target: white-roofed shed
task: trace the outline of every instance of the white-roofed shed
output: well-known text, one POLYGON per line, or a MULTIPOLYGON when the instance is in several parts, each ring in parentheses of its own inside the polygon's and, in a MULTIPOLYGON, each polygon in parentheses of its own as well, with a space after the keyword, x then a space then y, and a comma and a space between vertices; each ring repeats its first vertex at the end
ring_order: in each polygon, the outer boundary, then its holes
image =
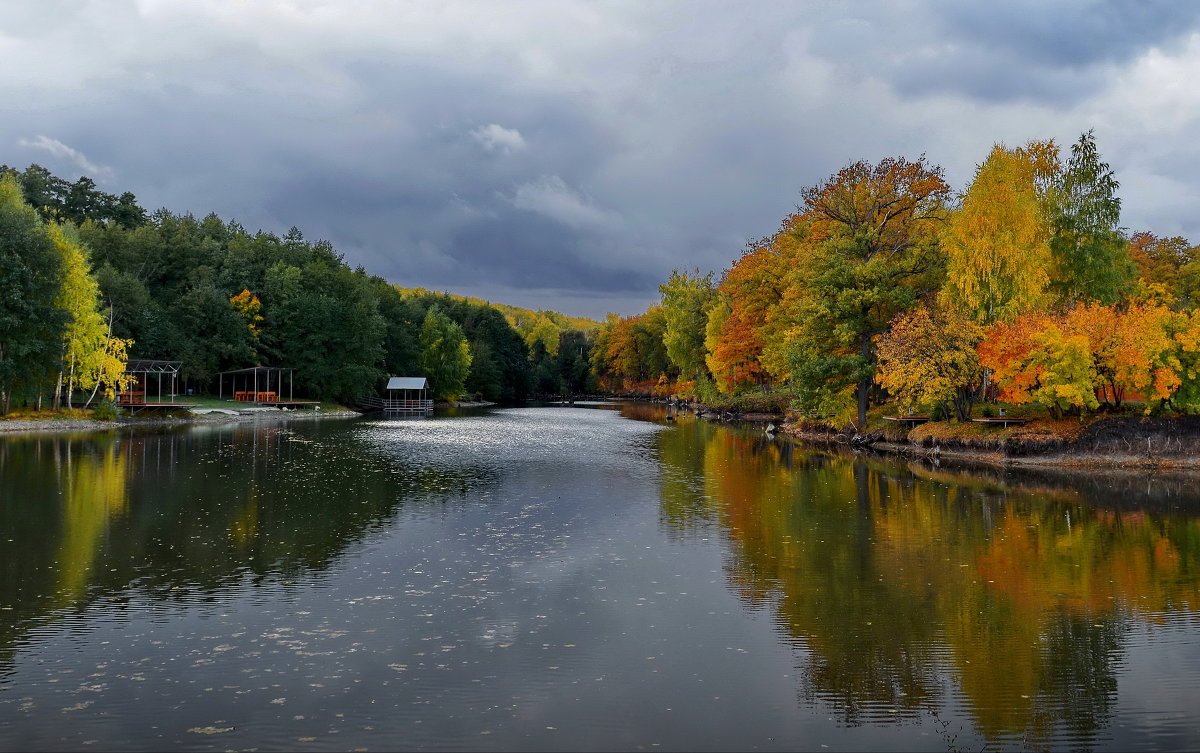
POLYGON ((428 380, 424 377, 390 377, 386 389, 391 390, 427 390, 428 386, 428 380))
POLYGON ((428 398, 428 380, 424 377, 393 377, 389 378, 387 385, 387 398, 382 403, 384 412, 413 414, 431 412, 433 408, 433 400, 428 398))

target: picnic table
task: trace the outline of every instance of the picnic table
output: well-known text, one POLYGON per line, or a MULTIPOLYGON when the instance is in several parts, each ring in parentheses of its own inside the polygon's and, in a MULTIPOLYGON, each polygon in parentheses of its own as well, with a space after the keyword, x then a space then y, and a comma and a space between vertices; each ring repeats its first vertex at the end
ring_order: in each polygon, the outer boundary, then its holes
POLYGON ((237 391, 234 395, 235 401, 250 402, 278 402, 278 394, 274 391, 237 391))

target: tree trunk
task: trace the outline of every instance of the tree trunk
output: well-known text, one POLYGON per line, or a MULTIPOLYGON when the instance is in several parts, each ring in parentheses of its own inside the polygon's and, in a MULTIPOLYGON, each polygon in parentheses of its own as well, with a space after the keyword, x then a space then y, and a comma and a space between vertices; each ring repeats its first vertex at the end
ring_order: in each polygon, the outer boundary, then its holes
MULTIPOLYGON (((857 412, 858 430, 863 431, 866 425, 871 383, 870 375, 859 380, 857 388, 857 412)), ((865 362, 870 363, 871 348, 869 336, 862 336, 861 341, 861 353, 865 362)))
POLYGON ((75 369, 75 362, 72 356, 68 379, 67 388, 67 405, 68 409, 73 408, 74 373, 75 369))

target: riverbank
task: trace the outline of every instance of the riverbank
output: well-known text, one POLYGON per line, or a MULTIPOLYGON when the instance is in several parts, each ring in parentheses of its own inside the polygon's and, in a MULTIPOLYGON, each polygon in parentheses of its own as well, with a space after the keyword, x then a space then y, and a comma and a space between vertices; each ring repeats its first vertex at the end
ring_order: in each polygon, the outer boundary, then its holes
POLYGON ((54 432, 78 432, 107 431, 142 427, 240 423, 269 420, 306 420, 319 418, 359 416, 358 412, 345 409, 310 411, 264 410, 240 413, 212 412, 167 416, 125 417, 105 420, 70 417, 0 419, 0 434, 12 434, 54 432))
POLYGON ((1200 417, 1184 416, 1165 418, 1119 416, 1098 418, 1088 424, 1078 419, 1052 420, 1034 420, 1022 426, 1003 427, 944 422, 922 424, 910 430, 897 426, 884 430, 854 434, 840 431, 830 426, 809 420, 794 420, 783 425, 782 431, 796 440, 818 445, 841 444, 903 456, 962 460, 1000 466, 1047 467, 1090 469, 1115 467, 1152 470, 1200 470, 1200 417))
MULTIPOLYGON (((0 418, 0 435, 25 433, 110 431, 125 428, 236 423, 272 420, 296 420, 337 417, 355 417, 363 414, 340 406, 315 410, 285 410, 274 408, 235 408, 223 403, 218 407, 206 406, 188 410, 181 410, 172 415, 123 416, 108 421, 71 415, 46 415, 33 418, 0 418)), ((483 401, 451 401, 437 406, 452 408, 475 408, 493 406, 497 403, 483 401)))

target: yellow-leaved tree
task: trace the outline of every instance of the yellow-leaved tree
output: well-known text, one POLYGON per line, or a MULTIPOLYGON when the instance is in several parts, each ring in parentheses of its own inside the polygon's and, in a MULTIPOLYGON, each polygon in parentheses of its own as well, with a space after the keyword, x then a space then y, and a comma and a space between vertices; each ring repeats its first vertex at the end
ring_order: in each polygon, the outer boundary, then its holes
POLYGON ((960 199, 960 206, 949 218, 942 239, 947 259, 947 282, 942 294, 946 302, 970 312, 979 322, 1008 321, 1020 314, 1040 307, 1048 301, 1047 290, 1053 265, 1050 247, 1051 230, 1044 197, 1052 179, 1059 169, 1058 150, 1053 141, 1031 143, 1016 149, 1008 149, 998 143, 977 170, 974 180, 960 199))
POLYGON ((939 309, 922 306, 896 318, 887 331, 876 338, 876 347, 879 366, 875 380, 905 406, 951 404, 960 420, 969 419, 974 395, 983 371, 976 348, 983 339, 983 328, 971 317, 956 309, 939 309))
POLYGON ((538 313, 529 332, 525 334, 524 338, 527 346, 532 349, 536 343, 541 343, 550 357, 556 357, 559 350, 561 330, 551 319, 538 313))
POLYGON ((72 396, 75 389, 91 390, 88 405, 102 386, 109 393, 124 387, 128 348, 133 341, 111 336, 111 318, 102 311, 98 285, 89 270, 86 250, 71 228, 51 223, 46 228, 62 263, 61 287, 54 304, 68 316, 64 333, 60 374, 55 388, 54 407, 61 408, 64 388, 67 407, 73 407, 72 396))

